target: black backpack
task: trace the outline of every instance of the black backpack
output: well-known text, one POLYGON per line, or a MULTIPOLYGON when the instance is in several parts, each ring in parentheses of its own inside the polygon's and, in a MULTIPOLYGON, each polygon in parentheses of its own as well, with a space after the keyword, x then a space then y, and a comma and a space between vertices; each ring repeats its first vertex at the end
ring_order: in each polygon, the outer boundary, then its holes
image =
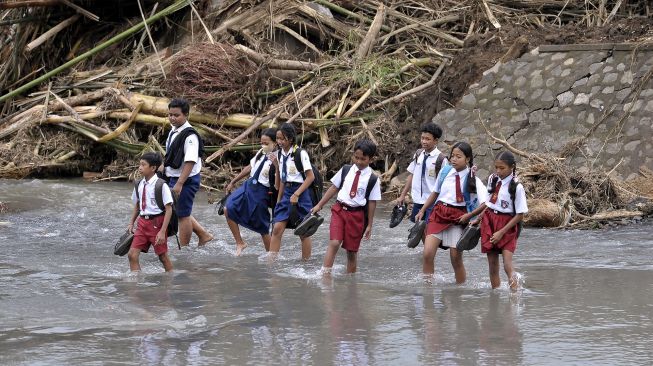
MULTIPOLYGON (((373 188, 376 184, 378 180, 378 176, 376 174, 372 173, 369 179, 366 189, 365 194, 366 204, 364 207, 364 213, 365 219, 364 228, 366 228, 368 223, 368 213, 369 197, 373 188)), ((343 166, 341 176, 341 186, 337 188, 339 192, 340 191, 345 178, 349 172, 352 166, 351 164, 347 164, 343 166)))
MULTIPOLYGON (((322 198, 323 194, 323 178, 320 173, 318 169, 312 164, 311 168, 313 172, 314 179, 309 189, 313 206, 317 205, 322 198)), ((302 148, 297 147, 293 153, 293 159, 296 167, 305 181, 306 178, 305 170, 301 159, 301 154, 302 148)), ((278 159, 281 160, 281 150, 279 150, 278 155, 278 159)))
MULTIPOLYGON (((175 194, 171 192, 173 198, 172 209, 172 213, 167 229, 167 237, 174 236, 178 233, 178 218, 176 212, 176 199, 175 194)), ((163 202, 163 185, 167 183, 162 179, 157 179, 155 186, 155 198, 158 208, 164 212, 165 212, 165 206, 163 202)), ((135 181, 135 188, 136 196, 140 208, 140 193, 138 188, 141 181, 135 181)))

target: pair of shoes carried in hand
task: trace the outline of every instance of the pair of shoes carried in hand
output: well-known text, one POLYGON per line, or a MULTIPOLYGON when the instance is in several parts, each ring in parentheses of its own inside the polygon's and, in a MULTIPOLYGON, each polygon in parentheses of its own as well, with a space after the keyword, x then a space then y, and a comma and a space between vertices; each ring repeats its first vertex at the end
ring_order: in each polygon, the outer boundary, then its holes
POLYGON ((409 228, 409 233, 407 245, 410 248, 414 248, 418 246, 420 241, 421 241, 425 231, 427 224, 427 220, 421 220, 416 222, 414 226, 410 230, 409 228))
POLYGON ((401 204, 396 206, 395 206, 392 211, 389 226, 391 228, 393 228, 399 225, 402 221, 406 215, 408 211, 406 202, 401 204))
POLYGON ((324 222, 324 218, 320 216, 316 213, 317 214, 308 214, 297 226, 294 230, 294 234, 301 237, 309 237, 315 234, 320 225, 324 222))

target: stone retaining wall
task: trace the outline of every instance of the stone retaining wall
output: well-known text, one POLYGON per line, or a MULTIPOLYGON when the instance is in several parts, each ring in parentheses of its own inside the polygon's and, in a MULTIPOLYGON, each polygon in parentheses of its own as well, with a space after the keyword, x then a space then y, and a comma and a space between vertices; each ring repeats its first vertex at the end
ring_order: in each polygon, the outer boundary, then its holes
POLYGON ((487 120, 492 132, 499 137, 505 138, 515 147, 532 152, 551 152, 558 155, 569 142, 590 133, 585 145, 567 159, 581 171, 598 167, 608 171, 616 167, 614 174, 626 179, 635 176, 642 165, 653 169, 653 82, 650 77, 653 67, 653 47, 637 49, 631 45, 585 45, 543 46, 505 64, 499 64, 484 73, 482 80, 473 85, 455 108, 444 110, 432 119, 446 130, 443 140, 450 142, 464 140, 470 142, 474 149, 476 162, 484 175, 491 166, 493 157, 501 146, 491 143, 478 119, 487 120))

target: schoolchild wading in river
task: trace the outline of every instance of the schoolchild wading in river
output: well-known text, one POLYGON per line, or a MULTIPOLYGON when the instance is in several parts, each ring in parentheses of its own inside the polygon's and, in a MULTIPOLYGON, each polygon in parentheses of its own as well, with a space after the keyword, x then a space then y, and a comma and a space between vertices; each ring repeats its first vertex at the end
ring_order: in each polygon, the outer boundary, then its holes
MULTIPOLYGON (((273 219, 274 223, 270 245, 270 258, 274 259, 279 252, 283 234, 286 228, 294 228, 310 211, 313 205, 309 189, 315 177, 313 173, 309 156, 307 152, 295 145, 296 131, 293 125, 287 123, 278 128, 276 141, 279 147, 278 160, 278 170, 276 175, 279 191, 273 219), (304 172, 300 172, 295 162, 295 156, 298 152, 304 172)), ((302 259, 306 260, 310 259, 312 243, 310 237, 300 237, 302 250, 302 259)))

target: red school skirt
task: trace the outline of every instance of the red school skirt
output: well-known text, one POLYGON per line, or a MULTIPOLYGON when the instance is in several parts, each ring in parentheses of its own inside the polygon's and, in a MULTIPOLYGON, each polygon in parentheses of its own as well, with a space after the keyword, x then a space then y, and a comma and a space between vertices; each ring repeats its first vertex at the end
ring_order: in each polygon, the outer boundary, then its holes
POLYGON ((426 233, 428 235, 436 234, 440 233, 448 228, 452 225, 457 225, 460 217, 467 213, 466 206, 455 206, 443 203, 444 202, 438 202, 428 218, 428 223, 426 233))
POLYGON ((516 225, 506 232, 499 243, 493 244, 490 241, 491 235, 507 225, 508 223, 513 217, 512 215, 505 213, 498 213, 490 209, 486 209, 481 220, 481 249, 482 253, 496 252, 500 253, 504 249, 514 253, 517 245, 517 231, 518 225, 516 225))
POLYGON ((348 251, 355 252, 359 250, 360 245, 365 229, 365 219, 363 207, 357 207, 355 208, 342 205, 340 202, 336 202, 331 209, 330 234, 330 240, 342 241, 342 248, 348 251))

